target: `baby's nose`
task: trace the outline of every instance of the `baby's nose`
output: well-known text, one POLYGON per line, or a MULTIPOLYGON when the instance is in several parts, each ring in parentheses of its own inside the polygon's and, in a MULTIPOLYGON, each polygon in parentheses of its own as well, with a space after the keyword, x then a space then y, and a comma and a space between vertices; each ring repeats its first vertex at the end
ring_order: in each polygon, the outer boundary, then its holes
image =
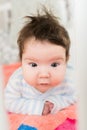
POLYGON ((39 76, 39 78, 49 78, 49 74, 47 73, 40 73, 39 76))
POLYGON ((43 69, 39 71, 39 78, 49 78, 50 77, 50 73, 48 69, 43 69))

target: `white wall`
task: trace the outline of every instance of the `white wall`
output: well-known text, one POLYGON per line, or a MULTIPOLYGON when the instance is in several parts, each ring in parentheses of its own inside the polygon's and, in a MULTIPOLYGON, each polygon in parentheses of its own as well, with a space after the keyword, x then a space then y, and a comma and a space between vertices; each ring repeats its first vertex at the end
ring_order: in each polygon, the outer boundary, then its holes
POLYGON ((78 108, 79 108, 80 126, 79 130, 87 130, 87 103, 86 99, 87 97, 87 66, 86 68, 87 64, 87 13, 86 15, 87 9, 87 1, 85 0, 76 0, 75 9, 75 23, 76 31, 75 29, 76 33, 76 52, 77 56, 76 56, 77 58, 76 63, 77 61, 76 66, 76 85, 79 91, 79 102, 80 100, 79 104, 78 108))

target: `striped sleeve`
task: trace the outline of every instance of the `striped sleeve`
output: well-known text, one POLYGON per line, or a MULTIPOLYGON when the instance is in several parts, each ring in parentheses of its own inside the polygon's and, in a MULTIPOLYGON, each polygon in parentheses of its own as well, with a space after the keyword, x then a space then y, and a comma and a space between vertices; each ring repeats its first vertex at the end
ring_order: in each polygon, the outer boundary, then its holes
POLYGON ((40 99, 39 101, 39 99, 37 100, 34 98, 32 98, 32 99, 28 97, 29 98, 26 98, 21 95, 20 88, 20 84, 18 84, 18 79, 12 78, 14 77, 11 77, 8 83, 4 92, 5 102, 5 106, 7 111, 15 113, 27 114, 32 115, 32 114, 41 115, 43 110, 44 105, 44 101, 40 99))

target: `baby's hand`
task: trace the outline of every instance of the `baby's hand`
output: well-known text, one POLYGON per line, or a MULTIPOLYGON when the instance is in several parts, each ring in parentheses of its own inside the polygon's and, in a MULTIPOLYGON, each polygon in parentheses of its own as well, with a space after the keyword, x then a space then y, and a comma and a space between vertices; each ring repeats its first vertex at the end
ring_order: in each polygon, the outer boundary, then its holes
POLYGON ((52 109, 53 109, 54 105, 54 104, 48 101, 46 101, 44 107, 42 114, 43 115, 45 115, 50 114, 52 109))

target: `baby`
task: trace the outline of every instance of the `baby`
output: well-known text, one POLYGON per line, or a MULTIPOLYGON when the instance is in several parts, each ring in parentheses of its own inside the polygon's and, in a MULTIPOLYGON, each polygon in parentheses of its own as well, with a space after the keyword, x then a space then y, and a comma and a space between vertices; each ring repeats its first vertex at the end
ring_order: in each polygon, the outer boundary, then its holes
POLYGON ((68 75, 66 73, 66 68, 69 69, 71 68, 67 68, 67 63, 69 58, 70 40, 68 33, 65 28, 61 25, 56 17, 51 13, 46 10, 44 10, 44 14, 42 16, 39 12, 36 16, 27 16, 27 21, 25 25, 20 31, 19 36, 17 42, 18 42, 20 59, 21 59, 21 67, 16 70, 12 75, 9 80, 5 90, 5 104, 7 111, 15 113, 19 113, 33 115, 44 115, 53 114, 75 103, 76 102, 75 91, 73 87, 72 88, 72 83, 69 79, 68 75))

